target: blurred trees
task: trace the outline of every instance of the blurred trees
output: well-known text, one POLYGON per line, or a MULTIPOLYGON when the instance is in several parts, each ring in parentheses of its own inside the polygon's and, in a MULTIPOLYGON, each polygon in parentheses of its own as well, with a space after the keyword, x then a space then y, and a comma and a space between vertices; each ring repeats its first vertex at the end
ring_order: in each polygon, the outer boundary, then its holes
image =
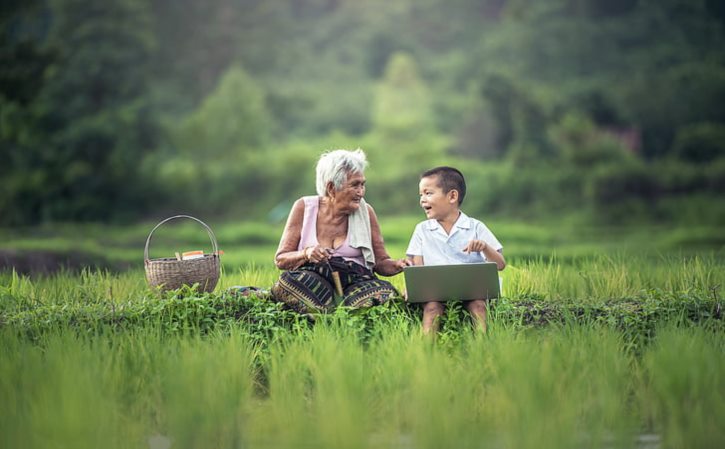
POLYGON ((128 211, 143 210, 148 195, 144 188, 146 182, 137 169, 144 150, 154 147, 157 131, 147 99, 147 65, 154 43, 149 6, 142 0, 116 0, 99 4, 91 4, 78 0, 56 0, 48 4, 48 12, 53 18, 42 48, 49 56, 43 69, 42 80, 33 99, 25 107, 19 103, 24 118, 19 125, 23 131, 9 134, 6 142, 10 163, 5 176, 1 203, 6 214, 2 220, 11 223, 45 220, 100 219, 122 215, 128 211))
POLYGON ((421 79, 414 59, 406 53, 393 53, 389 61, 382 79, 377 88, 373 111, 373 125, 375 129, 384 134, 390 136, 402 135, 408 137, 430 130, 434 124, 432 114, 430 94, 426 85, 421 79))
POLYGON ((262 148, 268 144, 272 122, 271 117, 267 110, 264 93, 253 79, 240 67, 235 66, 226 71, 221 78, 217 87, 206 97, 198 108, 182 121, 180 126, 174 133, 174 145, 188 158, 199 161, 212 160, 229 160, 244 161, 243 154, 262 148))
MULTIPOLYGON (((274 200, 259 193, 259 186, 273 178, 267 158, 272 155, 259 151, 268 147, 273 122, 266 106, 265 93, 244 69, 235 65, 222 74, 218 84, 199 106, 186 117, 168 125, 167 132, 169 143, 147 158, 146 165, 153 171, 159 190, 167 200, 165 206, 156 208, 164 211, 171 206, 182 210, 213 213, 218 214, 242 208, 249 210, 262 198, 262 202, 274 200)), ((268 195, 277 189, 264 189, 268 195)))
POLYGON ((415 211, 414 188, 419 171, 440 163, 461 165, 470 176, 472 212, 529 215, 576 209, 603 219, 629 214, 667 220, 687 196, 705 201, 722 194, 725 139, 725 9, 714 0, 404 0, 389 2, 382 0, 208 0, 112 0, 101 5, 74 0, 8 0, 0 8, 0 224, 18 224, 57 220, 122 218, 176 210, 261 217, 290 197, 312 191, 311 172, 321 150, 363 146, 371 159, 370 194, 380 212, 415 211))

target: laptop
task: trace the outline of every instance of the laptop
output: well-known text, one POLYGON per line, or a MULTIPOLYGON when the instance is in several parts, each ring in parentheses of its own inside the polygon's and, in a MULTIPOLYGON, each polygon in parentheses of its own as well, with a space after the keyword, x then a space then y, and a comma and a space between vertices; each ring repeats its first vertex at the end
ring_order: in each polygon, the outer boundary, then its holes
POLYGON ((500 297, 500 287, 496 262, 481 263, 446 265, 434 265, 408 266, 404 268, 404 275, 407 293, 407 301, 413 303, 436 301, 447 301, 485 299, 492 299, 500 297))

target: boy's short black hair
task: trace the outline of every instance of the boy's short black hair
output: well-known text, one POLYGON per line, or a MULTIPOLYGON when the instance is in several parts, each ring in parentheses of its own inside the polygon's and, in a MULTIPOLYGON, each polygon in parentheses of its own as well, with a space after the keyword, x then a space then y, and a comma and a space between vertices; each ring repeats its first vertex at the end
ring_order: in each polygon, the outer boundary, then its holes
POLYGON ((466 192, 466 184, 463 174, 458 169, 447 166, 441 166, 426 171, 420 176, 423 178, 434 176, 438 176, 438 184, 446 194, 452 190, 458 190, 458 204, 461 205, 464 199, 466 192))

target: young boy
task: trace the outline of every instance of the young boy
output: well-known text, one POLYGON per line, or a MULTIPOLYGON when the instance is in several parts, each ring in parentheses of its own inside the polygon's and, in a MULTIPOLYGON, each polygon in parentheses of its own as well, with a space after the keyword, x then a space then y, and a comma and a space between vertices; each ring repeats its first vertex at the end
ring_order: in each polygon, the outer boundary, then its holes
MULTIPOLYGON (((454 168, 444 166, 431 169, 422 174, 419 185, 420 203, 428 219, 418 224, 411 238, 406 254, 413 265, 433 265, 471 263, 489 261, 496 262, 499 271, 505 269, 505 261, 502 252, 502 246, 490 230, 480 221, 469 217, 460 210, 466 191, 465 179, 460 171, 454 168)), ((442 302, 429 302, 424 304, 423 321, 423 333, 428 334, 438 331, 438 319, 444 311, 442 302)), ((486 299, 465 301, 465 306, 485 334, 486 328, 486 299)))

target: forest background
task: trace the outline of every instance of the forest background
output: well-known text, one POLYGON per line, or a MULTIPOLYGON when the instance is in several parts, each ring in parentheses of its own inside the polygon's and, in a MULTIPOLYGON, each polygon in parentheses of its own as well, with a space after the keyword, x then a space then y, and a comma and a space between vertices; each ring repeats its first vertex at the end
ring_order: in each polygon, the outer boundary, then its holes
POLYGON ((417 182, 420 171, 442 163, 462 168, 470 185, 465 210, 473 216, 530 219, 565 216, 588 223, 670 223, 677 225, 725 224, 725 4, 716 0, 365 0, 105 0, 7 0, 0 7, 0 226, 15 227, 47 223, 86 221, 125 223, 183 212, 203 217, 280 223, 294 198, 314 192, 314 162, 324 149, 363 147, 370 160, 367 197, 380 214, 417 214, 417 182))

